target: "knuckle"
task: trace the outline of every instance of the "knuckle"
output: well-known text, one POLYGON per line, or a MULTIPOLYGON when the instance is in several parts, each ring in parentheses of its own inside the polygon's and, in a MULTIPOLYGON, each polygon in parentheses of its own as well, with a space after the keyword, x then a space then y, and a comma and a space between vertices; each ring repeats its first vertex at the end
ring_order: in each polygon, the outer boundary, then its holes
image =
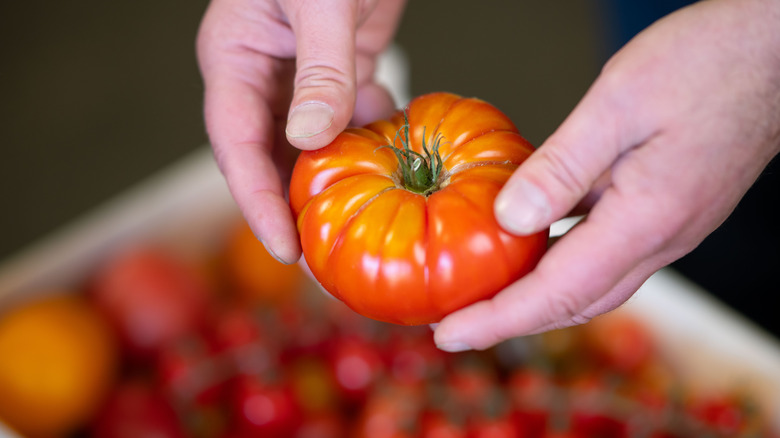
POLYGON ((338 67, 324 63, 309 63, 303 62, 297 72, 295 82, 295 89, 309 89, 313 88, 320 89, 338 89, 344 91, 354 89, 354 80, 348 72, 338 67))
POLYGON ((551 317, 552 326, 557 329, 584 324, 593 319, 582 312, 582 310, 585 307, 575 293, 559 293, 557 294, 551 294, 547 295, 547 301, 548 313, 551 317))
POLYGON ((564 148, 557 147, 554 143, 541 149, 545 173, 553 178, 554 183, 558 185, 564 192, 569 193, 577 199, 581 198, 589 189, 590 185, 584 175, 585 173, 581 167, 577 165, 577 160, 570 155, 564 148))

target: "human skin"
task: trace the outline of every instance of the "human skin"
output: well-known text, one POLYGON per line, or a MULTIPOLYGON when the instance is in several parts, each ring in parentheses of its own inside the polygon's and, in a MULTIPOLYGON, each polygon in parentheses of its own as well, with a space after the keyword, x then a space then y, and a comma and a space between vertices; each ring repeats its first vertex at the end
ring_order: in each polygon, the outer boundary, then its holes
POLYGON ((715 0, 700 2, 664 18, 641 33, 610 60, 583 99, 549 139, 512 176, 496 200, 495 214, 508 231, 523 235, 545 227, 580 204, 592 206, 586 219, 552 246, 535 270, 492 298, 449 315, 436 328, 435 339, 440 348, 450 351, 486 348, 506 339, 581 324, 624 303, 651 274, 691 251, 725 220, 780 147, 780 23, 780 2, 769 0, 715 0))
MULTIPOLYGON (((516 171, 495 202, 496 217, 507 231, 526 235, 546 227, 574 210, 591 210, 585 220, 551 246, 536 269, 489 300, 473 304, 444 318, 434 329, 437 346, 448 351, 487 348, 505 339, 583 323, 624 303, 655 271, 688 253, 725 220, 765 166, 780 151, 780 32, 780 2, 773 0, 707 0, 678 11, 651 26, 626 45, 608 63, 576 108, 542 146, 516 171)), ((198 40, 199 58, 206 88, 205 117, 215 156, 236 200, 257 236, 279 260, 290 263, 300 258, 300 244, 284 194, 285 166, 280 161, 287 142, 300 149, 316 149, 329 143, 351 120, 358 124, 388 115, 392 107, 391 98, 370 80, 374 61, 393 36, 403 3, 388 1, 285 1, 213 0, 204 20, 198 40), (294 109, 306 102, 321 102, 300 113, 308 117, 296 118, 294 109), (290 108, 293 114, 283 135, 290 108)))
POLYGON ((404 5, 402 0, 323 0, 313 1, 291 0, 212 0, 200 26, 197 42, 198 60, 205 86, 204 111, 206 126, 216 160, 240 209, 255 234, 274 257, 285 263, 294 263, 300 258, 301 250, 296 229, 284 194, 294 156, 290 144, 300 149, 316 149, 327 144, 351 122, 360 125, 388 116, 396 109, 389 92, 373 81, 376 59, 389 45, 396 30, 404 5))

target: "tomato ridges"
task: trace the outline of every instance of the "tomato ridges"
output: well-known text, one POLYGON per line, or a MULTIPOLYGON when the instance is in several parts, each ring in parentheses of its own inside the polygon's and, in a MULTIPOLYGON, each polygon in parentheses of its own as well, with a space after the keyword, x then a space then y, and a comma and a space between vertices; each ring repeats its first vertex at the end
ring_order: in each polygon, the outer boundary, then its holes
POLYGON ((444 176, 448 181, 452 176, 475 168, 491 166, 505 166, 509 165, 514 164, 511 160, 504 160, 502 161, 492 160, 490 161, 473 162, 469 163, 459 164, 450 169, 446 171, 444 176))
POLYGON ((492 296, 509 282, 528 272, 545 249, 546 235, 513 236, 500 229, 493 212, 493 202, 500 189, 518 166, 535 150, 520 134, 505 114, 478 98, 465 98, 448 93, 434 93, 411 100, 405 114, 401 110, 389 118, 366 125, 366 131, 342 134, 328 146, 316 152, 301 152, 291 180, 291 205, 297 216, 302 249, 310 268, 323 287, 356 311, 368 317, 398 324, 415 325, 439 321, 443 316, 478 300, 492 296), (433 185, 409 188, 406 183, 423 163, 432 171, 421 179, 433 185), (395 153, 388 150, 376 149, 387 144, 395 146, 395 153), (406 163, 407 169, 399 168, 399 163, 406 163))

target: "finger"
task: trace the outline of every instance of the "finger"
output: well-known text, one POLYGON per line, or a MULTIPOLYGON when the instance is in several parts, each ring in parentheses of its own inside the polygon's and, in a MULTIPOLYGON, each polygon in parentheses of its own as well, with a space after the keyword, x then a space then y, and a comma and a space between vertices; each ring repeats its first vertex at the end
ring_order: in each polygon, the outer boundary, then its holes
POLYGON ((281 180, 271 155, 275 125, 273 115, 256 87, 234 77, 229 69, 212 68, 204 77, 206 87, 204 107, 206 124, 216 160, 234 198, 256 236, 261 240, 271 254, 284 263, 294 263, 300 256, 301 251, 291 212, 285 199, 281 180))
POLYGON ((571 114, 548 140, 518 168, 497 197, 495 204, 496 219, 507 231, 520 235, 532 234, 545 228, 571 211, 581 202, 592 204, 593 200, 586 199, 590 193, 597 198, 604 187, 598 181, 608 181, 609 169, 619 156, 636 143, 636 138, 627 138, 623 133, 630 132, 638 138, 645 134, 631 127, 631 121, 622 118, 623 111, 616 111, 605 81, 597 81, 571 114))
POLYGON ((450 351, 486 348, 511 337, 532 334, 556 328, 584 323, 598 314, 615 308, 627 299, 653 270, 659 268, 662 262, 656 259, 651 263, 638 263, 656 250, 655 242, 647 236, 648 223, 640 221, 625 221, 629 218, 603 213, 618 203, 619 196, 614 193, 607 193, 601 203, 589 218, 574 228, 548 251, 535 270, 489 300, 483 301, 453 313, 442 320, 435 332, 435 339, 440 348, 450 351))
POLYGON ((358 18, 358 1, 339 0, 303 2, 290 0, 281 3, 296 37, 296 54, 297 70, 295 78, 295 89, 287 124, 286 132, 289 142, 299 148, 309 150, 324 146, 346 127, 352 117, 356 96, 355 36, 358 18))
POLYGON ((353 119, 353 123, 358 126, 362 126, 372 122, 390 117, 395 110, 395 104, 391 95, 384 87, 378 84, 371 82, 359 88, 355 108, 353 119))

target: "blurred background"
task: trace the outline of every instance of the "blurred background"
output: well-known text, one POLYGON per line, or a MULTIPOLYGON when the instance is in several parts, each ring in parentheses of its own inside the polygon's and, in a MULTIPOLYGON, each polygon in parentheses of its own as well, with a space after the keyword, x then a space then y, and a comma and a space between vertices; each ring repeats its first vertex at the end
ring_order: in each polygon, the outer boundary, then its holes
MULTIPOLYGON (((79 2, 1 2, 0 7, 0 129, 4 145, 0 168, 0 200, 5 214, 0 215, 0 259, 6 258, 139 181, 207 143, 201 115, 202 86, 194 54, 194 36, 208 2, 203 0, 157 2, 84 0, 79 2)), ((410 58, 412 95, 435 91, 450 91, 487 100, 506 112, 529 140, 538 145, 555 129, 586 91, 605 59, 622 41, 664 11, 635 11, 635 16, 626 15, 621 2, 613 4, 567 0, 552 2, 481 2, 478 8, 469 0, 437 2, 410 1, 396 40, 410 58)), ((727 223, 691 255, 677 263, 675 267, 775 334, 780 333, 776 316, 765 300, 778 290, 775 270, 780 260, 777 234, 765 196, 769 189, 778 186, 777 173, 770 168, 727 223)), ((655 2, 660 9, 677 7, 655 2)))

